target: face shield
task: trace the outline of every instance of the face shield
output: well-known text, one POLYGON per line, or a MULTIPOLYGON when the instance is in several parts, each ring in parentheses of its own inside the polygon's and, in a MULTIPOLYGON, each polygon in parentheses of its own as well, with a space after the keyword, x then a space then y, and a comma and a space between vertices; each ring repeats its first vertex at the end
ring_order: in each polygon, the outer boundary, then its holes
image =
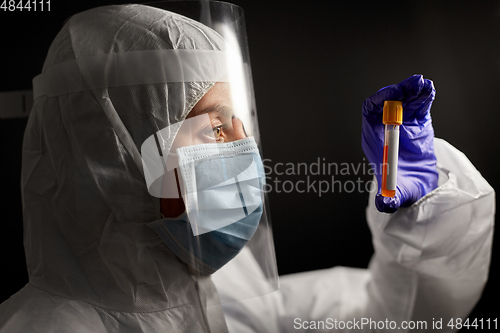
MULTIPOLYGON (((34 79, 34 97, 46 96, 51 97, 87 91, 91 91, 112 125, 120 144, 143 175, 143 182, 150 196, 161 200, 162 214, 154 221, 144 221, 157 233, 172 252, 189 267, 192 274, 204 276, 219 272, 246 277, 229 299, 238 300, 259 296, 278 289, 278 279, 271 225, 264 190, 265 180, 243 13, 240 7, 228 3, 205 1, 171 1, 146 5, 151 21, 145 34, 154 35, 154 46, 142 41, 144 37, 134 30, 123 36, 127 47, 120 51, 120 45, 97 54, 84 51, 73 60, 47 67, 42 74, 34 79)), ((84 19, 81 15, 71 19, 76 32, 80 20, 84 19)))
POLYGON ((230 299, 242 299, 273 291, 278 286, 270 222, 266 214, 264 186, 265 176, 259 149, 260 141, 254 99, 248 51, 242 10, 238 7, 227 3, 201 1, 157 2, 153 6, 191 18, 212 29, 221 36, 220 50, 210 52, 190 50, 184 55, 176 55, 176 62, 181 64, 183 81, 193 80, 187 73, 193 73, 194 79, 214 84, 190 111, 185 119, 164 128, 151 135, 141 146, 141 153, 148 189, 151 195, 171 201, 182 198, 186 211, 179 216, 158 221, 151 224, 173 252, 199 274, 210 274, 220 269, 238 270, 237 274, 244 274, 252 284, 235 290, 230 299), (247 265, 249 257, 255 265, 247 265))

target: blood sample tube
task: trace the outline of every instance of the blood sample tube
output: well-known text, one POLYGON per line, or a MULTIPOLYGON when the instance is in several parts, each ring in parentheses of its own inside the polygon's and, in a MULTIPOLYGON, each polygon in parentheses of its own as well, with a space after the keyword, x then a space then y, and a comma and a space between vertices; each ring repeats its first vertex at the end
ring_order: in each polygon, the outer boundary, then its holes
POLYGON ((383 113, 383 124, 385 125, 383 158, 381 194, 385 197, 394 197, 396 192, 399 144, 399 127, 402 123, 402 116, 403 110, 401 101, 388 101, 390 100, 384 102, 383 113))

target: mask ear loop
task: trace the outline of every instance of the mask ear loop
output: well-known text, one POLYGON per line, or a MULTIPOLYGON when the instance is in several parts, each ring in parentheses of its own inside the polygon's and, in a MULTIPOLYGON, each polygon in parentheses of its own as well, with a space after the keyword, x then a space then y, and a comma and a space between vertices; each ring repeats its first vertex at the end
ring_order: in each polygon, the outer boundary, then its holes
POLYGON ((179 199, 180 197, 183 201, 183 197, 181 193, 179 177, 178 176, 177 168, 174 168, 175 178, 176 178, 176 182, 178 193, 179 199))
MULTIPOLYGON (((178 197, 178 198, 171 200, 181 200, 180 205, 178 203, 174 204, 174 206, 179 208, 177 212, 176 209, 178 208, 172 208, 180 215, 182 215, 186 210, 186 208, 182 194, 177 168, 174 168, 175 181, 177 189, 178 197)), ((160 150, 160 155, 162 158, 162 162, 163 160, 163 155, 160 150)), ((164 169, 166 173, 166 165, 164 161, 164 169)), ((162 217, 166 217, 165 216, 162 210, 161 214, 162 217)), ((161 208, 159 209, 162 209, 163 205, 164 204, 160 204, 161 208)), ((156 136, 156 133, 155 135, 155 139, 158 140, 156 136)))
MULTIPOLYGON (((179 180, 177 168, 174 168, 174 172, 176 181, 176 185, 178 193, 178 198, 183 198, 181 193, 180 182, 179 180)), ((163 158, 163 154, 159 144, 157 133, 154 134, 154 135, 159 153, 162 159, 163 165, 165 172, 167 172, 167 169, 166 164, 163 158)))

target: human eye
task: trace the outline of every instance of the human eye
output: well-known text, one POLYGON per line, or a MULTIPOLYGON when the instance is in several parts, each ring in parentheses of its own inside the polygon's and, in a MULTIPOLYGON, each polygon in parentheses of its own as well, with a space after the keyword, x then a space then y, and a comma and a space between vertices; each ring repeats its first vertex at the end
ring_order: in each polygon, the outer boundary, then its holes
POLYGON ((213 128, 213 131, 216 141, 220 141, 222 134, 222 130, 224 126, 225 125, 220 125, 218 126, 213 128))
POLYGON ((225 126, 222 122, 218 121, 212 121, 211 123, 204 128, 201 132, 202 135, 204 139, 204 141, 212 142, 216 142, 220 143, 224 141, 224 135, 223 130, 225 126))

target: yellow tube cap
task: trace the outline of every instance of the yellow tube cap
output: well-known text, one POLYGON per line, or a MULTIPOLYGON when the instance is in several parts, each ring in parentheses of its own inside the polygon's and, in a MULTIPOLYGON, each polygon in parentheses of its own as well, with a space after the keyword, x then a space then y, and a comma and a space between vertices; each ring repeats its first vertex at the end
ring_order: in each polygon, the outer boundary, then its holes
POLYGON ((386 100, 385 102, 384 100, 383 115, 383 124, 390 125, 400 125, 402 124, 403 112, 402 101, 396 101, 386 100))

